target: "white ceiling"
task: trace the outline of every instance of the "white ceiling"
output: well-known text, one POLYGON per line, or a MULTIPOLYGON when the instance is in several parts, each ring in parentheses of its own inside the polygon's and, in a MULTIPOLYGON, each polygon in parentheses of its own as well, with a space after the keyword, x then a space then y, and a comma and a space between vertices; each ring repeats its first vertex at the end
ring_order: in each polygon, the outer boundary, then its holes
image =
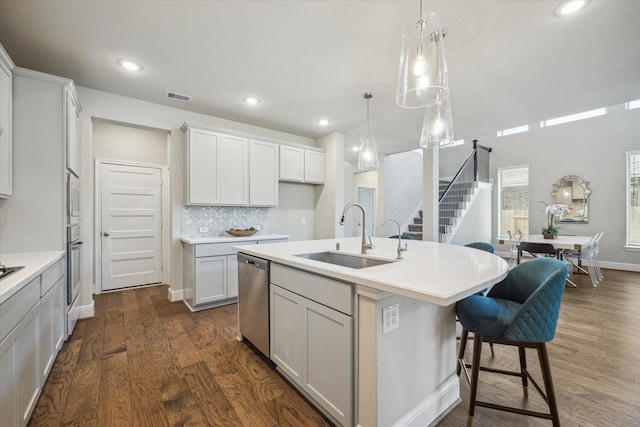
MULTIPOLYGON (((417 19, 419 0, 321 1, 22 1, 0 0, 0 41, 17 65, 74 79, 77 85, 314 138, 336 131, 346 134, 346 152, 364 134, 366 113, 363 92, 371 92, 371 131, 383 153, 417 148, 422 122, 422 111, 402 109, 394 105, 401 29, 417 19), (143 72, 127 73, 115 63, 118 58, 132 59, 144 65, 143 72), (195 97, 190 105, 163 98, 166 89, 195 97), (259 97, 262 103, 252 108, 241 101, 247 94, 259 97), (323 116, 332 122, 324 129, 314 122, 323 116)), ((425 10, 438 13, 447 29, 446 48, 456 138, 468 138, 548 118, 618 104, 640 98, 640 0, 594 0, 578 14, 562 18, 553 15, 560 0, 454 1, 425 1, 425 10)))

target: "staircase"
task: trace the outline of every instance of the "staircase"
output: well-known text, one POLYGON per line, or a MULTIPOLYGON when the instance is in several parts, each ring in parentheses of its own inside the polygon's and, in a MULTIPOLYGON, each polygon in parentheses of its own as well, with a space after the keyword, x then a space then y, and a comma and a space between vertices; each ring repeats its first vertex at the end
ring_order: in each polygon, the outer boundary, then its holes
POLYGON ((423 222, 423 211, 419 209, 419 216, 413 218, 413 224, 408 224, 408 232, 402 233, 410 236, 415 240, 423 240, 422 226, 423 222))
POLYGON ((456 228, 476 193, 478 186, 478 181, 453 183, 445 198, 442 197, 451 181, 440 180, 439 184, 440 188, 439 221, 438 241, 444 243, 448 243, 453 235, 456 228))

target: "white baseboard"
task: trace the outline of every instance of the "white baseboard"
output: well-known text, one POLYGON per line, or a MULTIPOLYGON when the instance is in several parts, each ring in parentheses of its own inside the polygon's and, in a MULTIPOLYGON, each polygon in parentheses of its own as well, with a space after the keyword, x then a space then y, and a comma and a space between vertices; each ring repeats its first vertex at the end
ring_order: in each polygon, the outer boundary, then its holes
POLYGON ((95 313, 94 307, 95 307, 94 301, 92 299, 91 304, 77 307, 79 311, 79 318, 81 319, 94 317, 95 313))
POLYGON ((420 402, 402 417, 393 424, 393 427, 399 427, 412 426, 419 427, 435 425, 439 421, 461 401, 460 395, 459 380, 458 376, 454 376, 444 384, 435 392, 420 402))
POLYGON ((640 272, 640 264, 621 263, 606 261, 599 261, 601 268, 617 270, 631 271, 636 272, 640 272))
MULTIPOLYGON (((599 260, 600 267, 607 269, 627 271, 640 272, 640 264, 623 263, 599 260)), ((509 252, 500 251, 496 251, 495 254, 508 260, 510 256, 509 252)))
POLYGON ((169 287, 168 290, 168 299, 170 302, 174 302, 183 300, 183 290, 174 290, 169 287))

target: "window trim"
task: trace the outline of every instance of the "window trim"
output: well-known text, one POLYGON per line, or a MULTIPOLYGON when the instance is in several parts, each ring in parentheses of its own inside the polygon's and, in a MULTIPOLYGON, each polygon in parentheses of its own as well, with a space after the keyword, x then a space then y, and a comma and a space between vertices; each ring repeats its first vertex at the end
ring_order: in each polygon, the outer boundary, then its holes
MULTIPOLYGON (((530 164, 520 164, 518 165, 514 165, 501 167, 497 167, 496 170, 498 186, 497 197, 497 208, 498 213, 497 218, 497 225, 498 235, 502 237, 506 236, 501 236, 502 230, 501 231, 502 223, 502 202, 501 204, 503 187, 502 182, 502 171, 527 168, 527 185, 530 189, 530 164)), ((527 221, 528 225, 530 225, 530 206, 528 206, 527 221)), ((513 230, 514 236, 517 230, 513 230)), ((527 228, 530 233, 530 227, 528 226, 527 228)))
POLYGON ((630 169, 630 157, 640 156, 640 150, 631 151, 625 152, 625 168, 626 172, 625 187, 625 200, 626 219, 625 236, 625 250, 634 251, 640 251, 640 244, 630 244, 630 238, 631 232, 630 228, 631 210, 631 189, 630 184, 631 180, 630 169))

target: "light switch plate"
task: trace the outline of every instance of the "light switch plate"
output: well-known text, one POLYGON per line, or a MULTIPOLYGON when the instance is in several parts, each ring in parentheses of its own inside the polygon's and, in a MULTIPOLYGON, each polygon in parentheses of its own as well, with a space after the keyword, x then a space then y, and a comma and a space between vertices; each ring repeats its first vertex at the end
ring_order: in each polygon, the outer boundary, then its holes
POLYGON ((400 304, 396 303, 389 306, 383 308, 383 335, 399 327, 399 305, 400 304))

